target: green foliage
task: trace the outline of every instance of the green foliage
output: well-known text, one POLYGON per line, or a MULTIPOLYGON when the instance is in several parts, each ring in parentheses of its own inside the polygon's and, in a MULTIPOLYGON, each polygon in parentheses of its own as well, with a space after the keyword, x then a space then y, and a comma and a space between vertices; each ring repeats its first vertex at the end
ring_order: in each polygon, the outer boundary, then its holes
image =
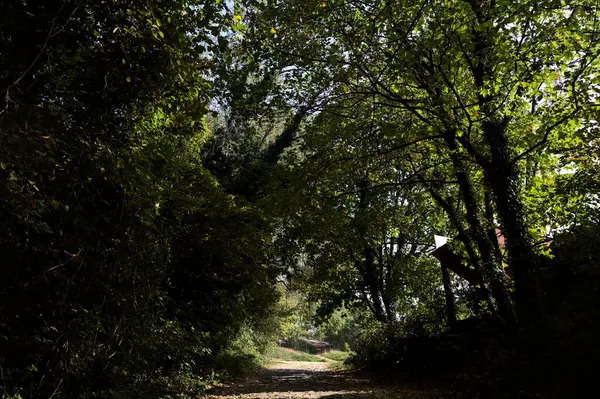
POLYGON ((356 308, 351 311, 344 309, 340 309, 335 311, 326 319, 317 324, 317 338, 326 340, 332 348, 348 351, 350 346, 354 344, 362 329, 364 327, 361 322, 365 315, 361 313, 362 309, 356 308))
POLYGON ((159 1, 144 3, 124 0, 108 2, 82 1, 17 2, 3 7, 0 35, 1 50, 0 177, 0 255, 2 259, 0 341, 3 394, 30 398, 65 397, 164 397, 168 395, 195 395, 225 368, 235 368, 256 356, 245 352, 249 328, 259 338, 249 350, 261 351, 270 327, 263 320, 278 297, 273 287, 276 272, 269 262, 271 227, 258 208, 225 194, 214 177, 201 166, 200 146, 210 137, 205 118, 211 91, 209 56, 219 49, 212 37, 229 28, 228 5, 199 1, 159 1))
POLYGON ((217 365, 222 369, 233 375, 249 372, 259 366, 262 357, 272 340, 263 340, 260 336, 262 332, 253 330, 247 326, 243 326, 237 336, 232 340, 221 350, 216 358, 217 365))
POLYGON ((279 314, 279 327, 278 336, 281 340, 291 342, 296 342, 301 338, 308 338, 307 332, 313 323, 314 313, 314 307, 309 304, 301 293, 281 288, 283 293, 280 299, 277 310, 279 314))
POLYGON ((582 197, 555 196, 561 167, 587 168, 590 179, 595 157, 582 154, 596 147, 597 136, 595 96, 598 67, 597 4, 587 0, 565 3, 548 1, 536 8, 527 1, 515 2, 446 1, 442 3, 404 1, 356 3, 342 0, 325 3, 300 1, 243 3, 257 17, 245 43, 258 48, 253 54, 268 76, 281 76, 281 95, 311 108, 310 98, 319 98, 318 113, 305 122, 304 132, 287 158, 291 171, 286 178, 296 197, 284 200, 297 222, 290 223, 311 238, 308 244, 293 236, 286 241, 319 253, 319 263, 336 262, 335 272, 320 276, 337 282, 329 291, 345 293, 330 301, 336 307, 358 289, 342 284, 335 274, 348 275, 366 291, 374 312, 380 320, 390 319, 385 296, 396 297, 398 283, 392 279, 376 286, 381 277, 372 272, 368 252, 379 251, 389 237, 418 241, 437 232, 458 237, 468 246, 469 260, 485 280, 483 290, 491 290, 493 304, 506 320, 514 319, 510 287, 501 273, 503 260, 513 268, 517 302, 525 319, 538 312, 537 275, 531 272, 539 262, 540 249, 537 245, 548 226, 555 228, 577 217, 576 207, 582 197), (492 235, 497 224, 503 229, 508 249, 506 258, 502 260, 492 235), (415 229, 395 213, 420 217, 415 229), (432 216, 441 210, 448 218, 447 224, 432 216), (397 207, 390 205, 394 198, 402 198, 397 207))

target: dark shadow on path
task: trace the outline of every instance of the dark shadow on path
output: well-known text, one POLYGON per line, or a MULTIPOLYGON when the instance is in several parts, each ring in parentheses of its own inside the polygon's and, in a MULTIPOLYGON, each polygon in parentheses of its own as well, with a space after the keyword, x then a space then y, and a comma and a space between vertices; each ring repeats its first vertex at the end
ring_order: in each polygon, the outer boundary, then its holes
MULTIPOLYGON (((324 399, 363 399, 374 398, 371 391, 373 383, 350 373, 344 373, 331 370, 314 370, 297 367, 293 365, 288 366, 284 364, 274 369, 265 369, 250 377, 229 385, 212 389, 207 393, 212 397, 235 397, 241 395, 263 394, 261 395, 276 394, 268 397, 276 398, 278 393, 294 393, 293 398, 303 399, 304 398, 311 399, 315 398, 324 399)), ((295 364, 303 366, 299 363, 295 364)))
POLYGON ((322 396, 318 399, 373 399, 374 397, 372 393, 343 393, 341 394, 337 394, 322 396))
POLYGON ((426 399, 470 398, 470 396, 460 395, 445 391, 423 387, 390 385, 373 375, 339 371, 328 369, 328 365, 317 365, 304 362, 279 362, 250 376, 227 385, 210 390, 207 394, 206 399, 426 399))

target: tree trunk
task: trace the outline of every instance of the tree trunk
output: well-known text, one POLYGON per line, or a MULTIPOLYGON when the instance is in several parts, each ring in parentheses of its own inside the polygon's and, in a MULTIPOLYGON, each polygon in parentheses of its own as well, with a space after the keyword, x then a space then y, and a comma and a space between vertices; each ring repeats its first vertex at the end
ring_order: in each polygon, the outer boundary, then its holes
POLYGON ((484 195, 485 209, 485 214, 487 225, 487 229, 489 237, 493 244, 497 259, 501 262, 502 258, 502 253, 498 241, 498 235, 496 232, 496 224, 494 218, 494 213, 493 194, 489 186, 489 178, 486 177, 486 187, 484 195))
POLYGON ((364 272, 363 276, 371 297, 371 301, 376 312, 376 316, 378 320, 384 323, 388 323, 388 316, 384 305, 382 302, 380 287, 379 286, 378 275, 374 261, 375 257, 373 249, 366 246, 364 255, 365 259, 364 272))
POLYGON ((428 185, 425 185, 429 193, 445 212, 448 216, 452 225, 458 230, 458 237, 464 244, 469 260, 481 278, 483 282, 480 289, 493 315, 496 314, 497 310, 491 298, 490 288, 484 281, 482 273, 483 265, 480 258, 477 256, 472 236, 467 232, 458 216, 450 203, 428 185))
POLYGON ((304 106, 299 109, 285 129, 269 147, 263 158, 264 162, 269 166, 277 164, 282 153, 293 144, 301 124, 304 119, 308 114, 309 108, 304 106))
POLYGON ((360 236, 365 238, 365 241, 361 259, 355 260, 355 266, 361 275, 363 282, 363 291, 369 293, 365 297, 365 301, 367 301, 370 308, 377 320, 386 324, 389 320, 387 312, 382 300, 382 293, 375 263, 376 252, 370 245, 367 238, 368 226, 366 220, 366 213, 370 205, 369 194, 369 179, 366 175, 357 185, 359 192, 359 200, 357 216, 355 222, 355 227, 360 236))
POLYGON ((541 316, 542 309, 536 273, 539 259, 533 247, 533 242, 524 223, 523 207, 518 192, 518 175, 515 165, 511 162, 506 131, 509 119, 500 112, 493 98, 482 93, 486 80, 494 81, 493 67, 496 57, 494 37, 494 8, 495 4, 479 0, 470 0, 469 4, 476 17, 472 31, 474 48, 472 72, 475 86, 480 90, 479 103, 486 118, 482 125, 484 138, 491 154, 491 162, 479 162, 488 177, 490 187, 495 197, 497 210, 509 255, 509 264, 513 270, 519 313, 522 321, 541 316))
POLYGON ((485 231, 480 219, 475 195, 469 178, 466 172, 466 168, 456 149, 456 142, 452 131, 446 133, 446 141, 450 148, 450 153, 461 193, 465 204, 466 214, 466 218, 471 230, 471 234, 479 249, 483 263, 481 271, 484 281, 490 287, 493 297, 497 304, 499 314, 505 322, 512 324, 516 322, 516 316, 513 304, 507 286, 506 277, 496 256, 495 248, 485 231))
POLYGON ((528 232, 524 219, 523 206, 518 191, 517 170, 510 160, 506 132, 506 123, 493 123, 488 121, 483 124, 485 137, 492 155, 492 161, 487 172, 489 177, 489 183, 496 199, 497 210, 508 251, 509 261, 514 276, 519 313, 522 318, 536 318, 541 316, 542 310, 540 295, 536 272, 539 265, 539 258, 534 249, 533 240, 528 232))
POLYGON ((456 318, 455 300, 451 285, 451 281, 450 276, 448 269, 444 266, 442 266, 442 278, 444 289, 445 295, 446 309, 447 321, 450 328, 453 328, 456 324, 457 319, 456 318))

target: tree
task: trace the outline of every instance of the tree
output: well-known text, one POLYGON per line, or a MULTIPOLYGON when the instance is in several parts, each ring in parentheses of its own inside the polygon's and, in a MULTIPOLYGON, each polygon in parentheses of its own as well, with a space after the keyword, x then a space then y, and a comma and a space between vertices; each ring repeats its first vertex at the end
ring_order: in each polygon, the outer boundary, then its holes
MULTIPOLYGON (((431 211, 432 204, 425 190, 413 184, 408 184, 400 166, 407 161, 391 151, 388 157, 383 153, 375 161, 370 154, 377 151, 378 145, 374 139, 371 147, 364 146, 357 148, 346 144, 346 140, 356 142, 380 129, 386 129, 379 122, 364 120, 360 114, 353 120, 333 117, 324 113, 316 116, 304 129, 302 143, 286 155, 287 171, 280 174, 284 187, 274 187, 270 199, 280 217, 282 227, 279 246, 290 273, 309 287, 313 300, 320 300, 322 313, 326 314, 343 305, 350 306, 354 304, 370 309, 376 319, 383 323, 394 323, 412 300, 410 291, 406 291, 405 270, 417 264, 424 264, 423 258, 433 259, 426 254, 433 244, 433 226, 439 225, 439 214, 431 211)), ((372 109, 365 107, 361 112, 370 113, 372 109)))
POLYGON ((395 134, 400 142, 386 149, 391 151, 410 150, 423 143, 450 163, 459 187, 467 222, 480 256, 483 275, 488 280, 503 317, 508 321, 514 319, 499 259, 480 211, 491 205, 491 219, 497 219, 506 237, 510 264, 514 271, 518 303, 524 320, 541 312, 536 277, 537 253, 532 233, 527 230, 522 197, 522 162, 539 156, 556 139, 568 143, 580 122, 583 110, 590 106, 589 94, 596 74, 598 38, 594 2, 536 2, 422 1, 362 2, 334 1, 247 3, 262 38, 276 56, 295 66, 291 73, 298 77, 308 74, 321 77, 329 85, 326 112, 352 114, 356 106, 369 99, 392 115, 398 115, 395 134), (472 171, 481 176, 485 197, 475 192, 472 171))

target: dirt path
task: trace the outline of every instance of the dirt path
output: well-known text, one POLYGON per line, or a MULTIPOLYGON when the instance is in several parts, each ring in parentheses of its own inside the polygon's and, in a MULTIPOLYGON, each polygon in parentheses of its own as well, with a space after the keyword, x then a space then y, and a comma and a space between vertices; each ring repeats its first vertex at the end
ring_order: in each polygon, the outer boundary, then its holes
POLYGON ((269 367, 243 381, 212 389, 203 399, 311 399, 315 398, 326 399, 349 399, 396 398, 400 399, 409 398, 432 398, 439 397, 432 392, 427 393, 410 389, 390 388, 385 388, 367 379, 346 373, 335 371, 331 363, 319 362, 302 362, 278 361, 272 363, 269 367))

